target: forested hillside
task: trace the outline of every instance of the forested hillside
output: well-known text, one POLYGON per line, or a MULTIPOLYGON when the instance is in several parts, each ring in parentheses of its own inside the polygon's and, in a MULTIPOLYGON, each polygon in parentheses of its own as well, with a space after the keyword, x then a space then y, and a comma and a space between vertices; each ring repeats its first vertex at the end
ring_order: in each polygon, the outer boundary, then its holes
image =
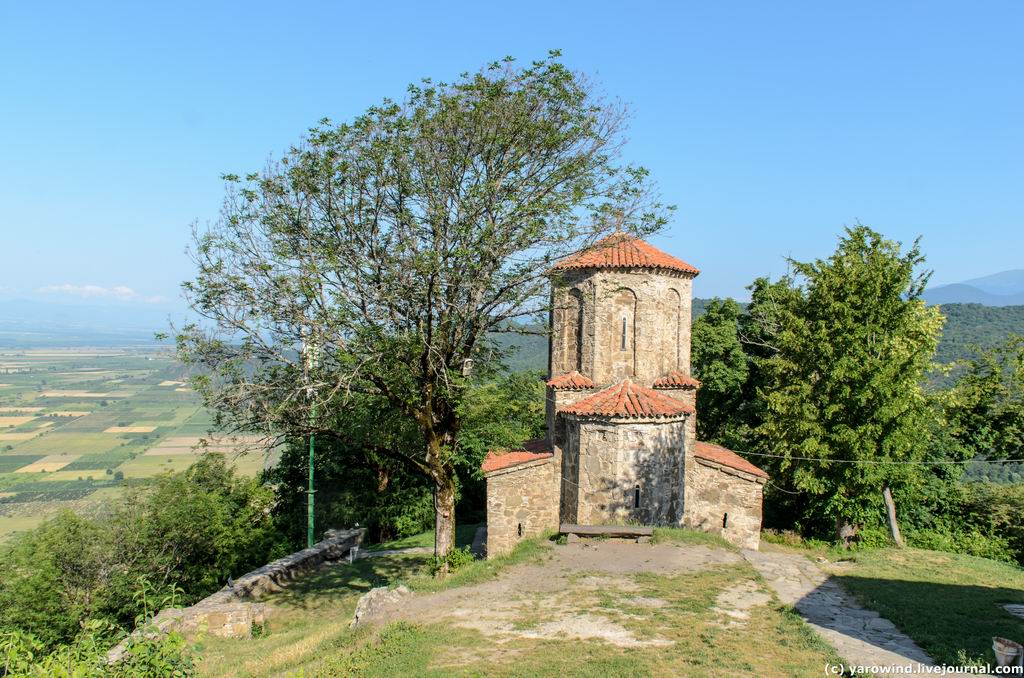
POLYGON ((936 361, 946 363, 969 356, 971 345, 991 347, 1011 334, 1024 335, 1024 306, 1011 306, 995 307, 976 304, 947 304, 940 307, 947 319, 936 355, 936 361))

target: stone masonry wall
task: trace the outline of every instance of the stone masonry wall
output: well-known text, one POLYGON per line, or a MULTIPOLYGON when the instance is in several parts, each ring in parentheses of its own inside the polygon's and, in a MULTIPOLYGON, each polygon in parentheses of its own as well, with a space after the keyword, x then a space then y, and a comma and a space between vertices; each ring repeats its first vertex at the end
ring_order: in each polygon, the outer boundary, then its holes
MULTIPOLYGON (((163 610, 154 617, 148 629, 136 629, 132 635, 136 636, 142 633, 166 633, 178 631, 188 636, 204 633, 219 637, 248 637, 254 625, 262 625, 266 619, 266 604, 252 601, 265 593, 281 589, 301 574, 308 572, 325 562, 339 560, 361 544, 366 532, 365 527, 346 530, 327 530, 322 541, 310 547, 276 560, 240 577, 228 586, 187 608, 170 608, 163 610)), ((107 654, 108 663, 119 662, 129 642, 125 639, 107 654)))
MULTIPOLYGON (((569 419, 565 455, 567 460, 578 458, 578 465, 575 498, 575 522, 579 524, 621 524, 632 521, 647 524, 677 524, 682 518, 685 463, 686 417, 673 420, 607 420, 569 419), (636 506, 636 490, 640 492, 640 506, 636 506)), ((572 492, 572 486, 563 479, 563 494, 572 492)), ((567 461, 566 470, 572 472, 572 467, 567 461)))
POLYGON ((579 474, 579 428, 575 421, 570 422, 564 417, 558 417, 562 432, 560 487, 560 523, 578 524, 579 474))
POLYGON ((741 547, 753 549, 758 549, 762 517, 763 479, 698 458, 692 466, 693 470, 686 489, 687 526, 716 534, 741 547))
POLYGON ((596 389, 583 390, 555 389, 548 387, 546 391, 546 422, 547 440, 550 446, 559 447, 564 446, 565 428, 565 420, 557 414, 559 409, 565 407, 589 396, 596 392, 596 389))
POLYGON ((557 530, 559 523, 559 479, 561 465, 557 453, 554 457, 527 463, 487 474, 487 557, 492 558, 510 552, 520 540, 539 535, 549 530, 557 530))
POLYGON ((657 388, 659 392, 682 401, 694 408, 695 412, 688 417, 687 422, 687 436, 686 434, 687 445, 686 449, 693 451, 696 440, 697 417, 700 415, 697 409, 697 390, 690 388, 657 388))
POLYGON ((650 386, 655 379, 677 369, 690 374, 692 279, 683 275, 661 271, 635 270, 592 270, 568 272, 553 289, 552 334, 550 364, 551 377, 577 369, 600 385, 610 385, 628 377, 643 385, 650 386), (626 343, 622 343, 623 319, 626 324, 626 343))

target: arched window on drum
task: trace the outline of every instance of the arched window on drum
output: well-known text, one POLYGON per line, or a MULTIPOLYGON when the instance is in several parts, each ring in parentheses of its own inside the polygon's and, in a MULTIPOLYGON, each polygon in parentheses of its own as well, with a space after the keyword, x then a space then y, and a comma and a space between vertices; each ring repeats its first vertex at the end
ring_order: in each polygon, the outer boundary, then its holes
POLYGON ((627 288, 620 288, 612 295, 610 316, 611 326, 608 330, 608 341, 606 345, 610 350, 612 376, 617 379, 635 376, 636 370, 636 320, 637 298, 633 291, 627 288))

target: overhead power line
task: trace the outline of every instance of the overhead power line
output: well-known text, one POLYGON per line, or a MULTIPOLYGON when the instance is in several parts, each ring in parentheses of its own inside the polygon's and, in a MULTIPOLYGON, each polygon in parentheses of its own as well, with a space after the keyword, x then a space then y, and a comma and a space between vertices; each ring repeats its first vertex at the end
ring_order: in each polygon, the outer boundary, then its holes
POLYGON ((742 456, 751 456, 804 461, 811 461, 824 463, 866 464, 883 465, 955 465, 979 463, 993 464, 1024 463, 1024 459, 980 460, 976 459, 961 461, 944 460, 940 461, 905 461, 883 460, 853 460, 812 457, 802 457, 750 452, 743 452, 742 456))

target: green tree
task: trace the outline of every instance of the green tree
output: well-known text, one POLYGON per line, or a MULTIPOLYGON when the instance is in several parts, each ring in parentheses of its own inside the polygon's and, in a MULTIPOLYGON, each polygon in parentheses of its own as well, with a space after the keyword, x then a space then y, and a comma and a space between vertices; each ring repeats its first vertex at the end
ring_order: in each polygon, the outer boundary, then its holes
POLYGON ((735 300, 715 298, 706 303, 705 312, 693 323, 692 336, 694 374, 701 382, 699 397, 698 438, 727 446, 741 446, 747 438, 741 411, 745 403, 744 389, 750 374, 748 357, 744 351, 739 336, 739 319, 743 311, 735 300))
MULTIPOLYGON (((381 398, 367 398, 333 425, 330 433, 318 439, 316 469, 319 484, 316 521, 322 526, 359 524, 368 528, 371 540, 382 540, 419 533, 430 527, 433 517, 431 485, 425 476, 403 460, 401 450, 416 446, 417 428, 381 398)), ((463 425, 459 433, 460 459, 457 474, 460 516, 474 519, 484 500, 484 487, 478 467, 489 449, 513 446, 544 433, 544 388, 538 372, 474 377, 463 403, 463 425)), ((268 472, 268 479, 279 489, 275 510, 281 525, 298 541, 304 534, 306 467, 306 446, 300 441, 286 449, 279 464, 268 472)))
POLYGON ((114 571, 104 559, 111 546, 110 535, 93 522, 65 510, 37 528, 18 537, 0 553, 0 562, 4 575, 0 580, 0 630, 18 630, 32 634, 45 647, 53 647, 74 638, 85 619, 108 616, 110 593, 105 587, 114 571))
POLYGON ((664 211, 651 195, 645 170, 618 163, 625 117, 623 107, 602 97, 584 77, 570 71, 553 56, 520 68, 510 58, 450 83, 412 85, 402 103, 386 100, 347 124, 324 122, 277 164, 243 182, 233 175, 220 221, 195 239, 196 279, 183 286, 192 307, 205 321, 179 332, 179 356, 205 373, 195 383, 222 425, 278 438, 327 433, 335 418, 363 394, 381 398, 415 425, 420 442, 404 452, 406 462, 430 480, 433 490, 438 552, 444 557, 454 546, 455 507, 464 399, 472 372, 486 371, 503 357, 491 337, 516 322, 543 318, 549 302, 547 274, 552 264, 613 230, 613 215, 643 234, 664 224, 664 211))
POLYGON ((945 409, 954 437, 975 456, 986 458, 1019 458, 1024 450, 1024 337, 1012 335, 1003 342, 986 350, 975 348, 975 356, 964 362, 961 374, 950 391, 945 409))
POLYGON ((123 632, 132 628, 141 610, 136 594, 141 576, 151 583, 158 594, 182 589, 186 605, 222 587, 229 575, 238 576, 278 556, 283 542, 270 514, 274 493, 254 479, 237 478, 220 455, 205 455, 185 472, 158 476, 151 487, 136 488, 104 513, 90 519, 65 511, 0 547, 0 630, 31 634, 47 651, 72 641, 91 620, 123 632))
POLYGON ((921 472, 914 465, 877 462, 911 462, 923 459, 930 453, 927 436, 933 414, 921 386, 941 332, 942 317, 936 308, 927 308, 920 297, 929 275, 915 272, 924 260, 916 243, 907 251, 863 225, 848 228, 831 258, 807 263, 791 261, 795 276, 788 292, 777 295, 777 306, 761 320, 762 342, 769 354, 758 363, 765 380, 759 391, 765 410, 757 432, 766 447, 784 458, 773 467, 776 477, 805 495, 804 520, 823 518, 833 521, 839 538, 847 537, 859 526, 880 521, 883 488, 889 486, 896 492, 921 481, 921 472))

